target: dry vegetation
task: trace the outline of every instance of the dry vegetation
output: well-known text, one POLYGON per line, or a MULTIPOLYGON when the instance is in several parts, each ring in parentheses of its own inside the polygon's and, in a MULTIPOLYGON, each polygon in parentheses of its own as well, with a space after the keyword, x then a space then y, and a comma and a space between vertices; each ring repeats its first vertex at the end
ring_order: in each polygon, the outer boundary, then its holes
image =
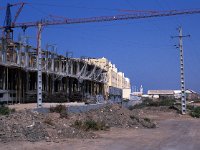
MULTIPOLYGON (((44 140, 49 141, 53 141, 64 138, 95 138, 99 137, 97 132, 92 131, 107 130, 113 127, 118 128, 156 128, 158 124, 154 121, 159 118, 172 117, 180 117, 180 104, 178 104, 173 100, 160 100, 154 101, 147 99, 141 103, 131 107, 128 109, 122 107, 118 105, 106 105, 103 107, 98 109, 83 113, 73 114, 68 112, 66 106, 62 105, 58 105, 54 107, 50 107, 50 113, 39 113, 35 111, 30 110, 26 110, 16 111, 9 108, 5 106, 0 107, 0 141, 6 142, 11 141, 17 141, 22 140, 35 141, 44 140)), ((189 114, 194 117, 199 118, 200 116, 200 107, 188 106, 189 114)))
POLYGON ((148 118, 143 118, 138 116, 134 112, 129 110, 125 108, 122 108, 118 105, 107 105, 104 107, 98 109, 83 113, 76 114, 72 114, 68 113, 66 107, 63 105, 59 105, 50 108, 50 113, 39 113, 35 111, 29 110, 25 110, 17 111, 14 113, 9 113, 12 111, 6 107, 1 110, 5 115, 0 115, 0 141, 6 142, 11 141, 18 141, 22 140, 35 141, 44 140, 49 141, 53 141, 64 138, 95 138, 99 136, 95 133, 92 131, 104 130, 108 130, 112 127, 125 128, 155 128, 156 124, 148 118))

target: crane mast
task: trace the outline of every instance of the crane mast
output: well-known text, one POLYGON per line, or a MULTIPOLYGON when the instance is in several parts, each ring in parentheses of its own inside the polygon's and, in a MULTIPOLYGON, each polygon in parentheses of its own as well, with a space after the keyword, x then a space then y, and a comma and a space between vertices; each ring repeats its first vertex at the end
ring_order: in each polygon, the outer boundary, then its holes
POLYGON ((22 3, 18 3, 12 4, 8 3, 6 9, 6 14, 4 22, 4 28, 3 26, 4 32, 3 36, 5 36, 7 40, 8 42, 8 40, 12 40, 13 38, 13 30, 12 28, 14 28, 11 26, 15 25, 15 21, 16 22, 19 15, 22 10, 25 3, 21 2, 22 3), (20 5, 20 6, 15 15, 13 20, 12 22, 11 7, 15 6, 19 5, 20 5))

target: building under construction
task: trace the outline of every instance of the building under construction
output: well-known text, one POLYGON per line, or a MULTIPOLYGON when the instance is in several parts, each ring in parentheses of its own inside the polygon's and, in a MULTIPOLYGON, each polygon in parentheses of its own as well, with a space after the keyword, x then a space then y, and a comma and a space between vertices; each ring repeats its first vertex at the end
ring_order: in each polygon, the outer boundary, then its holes
MULTIPOLYGON (((120 20, 136 19, 140 19, 156 17, 173 16, 177 15, 196 14, 200 13, 200 9, 192 10, 184 10, 180 11, 176 10, 162 11, 133 11, 133 13, 113 16, 105 16, 82 18, 70 18, 58 19, 44 20, 33 22, 26 22, 16 23, 17 19, 24 6, 26 3, 21 2, 14 4, 7 4, 6 10, 6 14, 3 26, 0 26, 3 34, 0 45, 0 100, 10 102, 36 102, 38 97, 39 104, 43 101, 53 102, 60 101, 64 102, 67 101, 83 101, 86 99, 94 100, 98 96, 101 100, 106 95, 107 97, 109 92, 107 83, 111 82, 109 87, 124 89, 122 88, 130 89, 130 82, 128 78, 124 81, 124 74, 117 71, 115 67, 109 64, 104 67, 97 66, 94 62, 86 60, 88 58, 78 59, 67 56, 58 55, 54 50, 41 50, 41 33, 42 27, 53 25, 76 24, 96 22, 104 22, 120 20), (13 31, 17 28, 22 28, 25 34, 25 30, 31 27, 38 27, 37 42, 37 48, 31 46, 22 40, 15 42, 13 40, 13 31), (11 7, 18 7, 13 19, 11 13, 11 7), (108 75, 106 71, 110 71, 109 82, 107 82, 108 75), (109 70, 109 67, 114 68, 109 70), (129 84, 124 84, 126 82, 129 84)), ((121 99, 121 90, 119 93, 121 99)), ((115 95, 117 94, 111 94, 108 96, 115 95)), ((114 92, 119 90, 113 90, 114 92)))
MULTIPOLYGON (((106 68, 101 68, 96 65, 88 60, 90 58, 72 58, 69 53, 65 56, 57 54, 52 46, 47 46, 48 49, 42 50, 42 96, 44 102, 61 102, 84 101, 88 100, 96 102, 97 97, 103 99, 105 95, 105 84, 107 80, 106 68)), ((0 100, 6 102, 14 103, 18 103, 37 102, 37 49, 27 44, 21 40, 18 42, 6 42, 6 40, 2 39, 0 45, 0 100)))

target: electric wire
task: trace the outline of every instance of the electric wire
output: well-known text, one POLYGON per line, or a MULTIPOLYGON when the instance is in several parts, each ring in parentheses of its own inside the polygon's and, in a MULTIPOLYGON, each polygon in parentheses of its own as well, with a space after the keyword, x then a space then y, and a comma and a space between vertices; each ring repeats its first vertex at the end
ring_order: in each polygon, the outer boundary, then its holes
POLYGON ((56 7, 62 7, 75 8, 82 9, 86 9, 91 10, 89 9, 94 10, 99 10, 114 11, 118 11, 121 9, 109 8, 105 8, 91 7, 82 6, 68 5, 61 5, 55 4, 41 3, 30 3, 28 4, 40 6, 56 7))

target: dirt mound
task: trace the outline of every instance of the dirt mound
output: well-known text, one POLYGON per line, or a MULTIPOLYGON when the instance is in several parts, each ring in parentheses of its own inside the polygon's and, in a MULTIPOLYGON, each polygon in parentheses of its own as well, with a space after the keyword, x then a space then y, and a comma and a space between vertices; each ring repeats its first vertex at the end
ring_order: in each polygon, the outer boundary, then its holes
POLYGON ((68 120, 64 118, 59 118, 59 114, 53 113, 46 114, 42 114, 28 110, 24 111, 19 111, 7 116, 0 116, 0 141, 6 142, 15 140, 19 140, 38 141, 42 140, 53 141, 60 138, 92 138, 96 137, 96 135, 90 132, 85 132, 72 127, 67 124, 68 120))
POLYGON ((58 139, 67 138, 95 138, 99 136, 91 131, 98 130, 106 130, 110 127, 118 127, 122 128, 137 127, 154 128, 155 124, 151 120, 147 118, 143 118, 139 117, 129 110, 125 108, 122 108, 118 105, 106 105, 106 106, 98 109, 83 113, 77 114, 68 114, 64 113, 64 118, 61 112, 59 113, 44 113, 46 114, 35 112, 37 111, 27 110, 17 111, 8 115, 0 116, 0 141, 4 142, 15 141, 19 141, 26 140, 34 142, 43 140, 50 141, 58 141, 58 139))
POLYGON ((154 123, 150 120, 144 118, 140 118, 135 114, 131 111, 125 108, 121 108, 121 106, 117 105, 108 105, 104 107, 96 110, 94 110, 87 112, 74 115, 71 119, 71 121, 80 121, 93 120, 97 122, 101 122, 105 123, 106 126, 113 127, 127 128, 132 127, 144 127, 153 128, 155 127, 155 123, 154 123))

